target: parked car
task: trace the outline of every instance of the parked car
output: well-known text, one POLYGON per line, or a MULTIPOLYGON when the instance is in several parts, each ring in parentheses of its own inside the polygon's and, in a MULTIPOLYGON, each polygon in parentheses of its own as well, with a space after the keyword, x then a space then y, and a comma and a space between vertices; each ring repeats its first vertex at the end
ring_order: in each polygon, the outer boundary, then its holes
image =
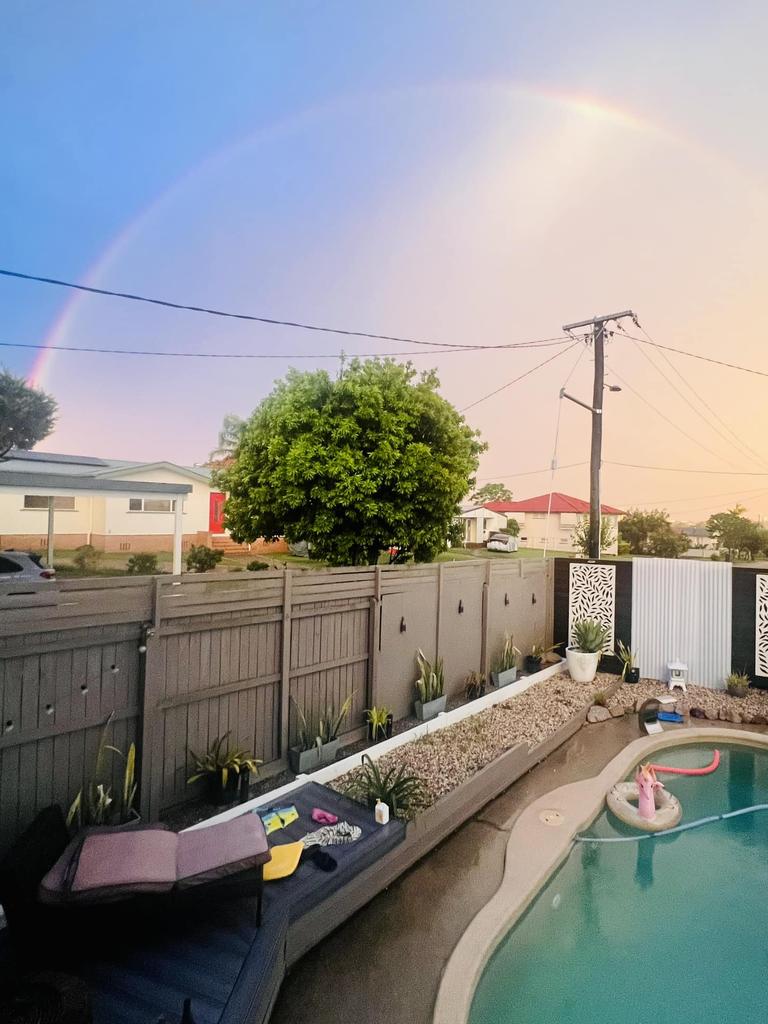
POLYGON ((500 533, 495 533, 491 535, 486 544, 487 549, 491 550, 507 552, 514 552, 518 550, 518 539, 508 534, 500 533))
POLYGON ((0 583, 20 580, 28 582, 52 581, 56 579, 55 569, 44 566, 39 555, 34 553, 18 551, 10 549, 0 552, 0 583))

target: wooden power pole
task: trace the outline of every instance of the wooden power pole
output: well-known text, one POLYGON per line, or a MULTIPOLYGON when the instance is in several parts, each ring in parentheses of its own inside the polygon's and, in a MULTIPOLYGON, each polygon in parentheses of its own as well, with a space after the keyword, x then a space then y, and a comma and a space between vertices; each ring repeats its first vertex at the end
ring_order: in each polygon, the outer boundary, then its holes
POLYGON ((594 373, 592 406, 587 405, 561 391, 561 397, 566 397, 590 410, 592 419, 590 467, 590 509, 589 558, 600 559, 601 517, 600 479, 602 450, 603 413, 605 327, 607 322, 635 316, 631 310, 627 310, 562 326, 565 332, 591 326, 593 332, 592 341, 594 353, 594 373))

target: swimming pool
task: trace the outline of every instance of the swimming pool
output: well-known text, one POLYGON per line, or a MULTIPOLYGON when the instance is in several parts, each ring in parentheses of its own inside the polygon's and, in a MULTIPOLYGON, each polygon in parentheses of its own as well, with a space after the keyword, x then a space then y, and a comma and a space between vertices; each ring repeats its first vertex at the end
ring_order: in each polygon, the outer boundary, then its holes
MULTIPOLYGON (((721 821, 673 836, 628 843, 577 844, 488 960, 476 986, 468 1024, 667 1024, 682 1022, 706 1024, 765 1020, 768 1000, 768 812, 721 821)), ((712 775, 700 777, 661 776, 683 805, 683 822, 768 801, 768 750, 714 740, 704 744, 656 750, 650 760, 689 768, 709 763, 714 745, 722 751, 721 766, 712 775)), ((603 810, 585 833, 598 837, 636 834, 603 810)))

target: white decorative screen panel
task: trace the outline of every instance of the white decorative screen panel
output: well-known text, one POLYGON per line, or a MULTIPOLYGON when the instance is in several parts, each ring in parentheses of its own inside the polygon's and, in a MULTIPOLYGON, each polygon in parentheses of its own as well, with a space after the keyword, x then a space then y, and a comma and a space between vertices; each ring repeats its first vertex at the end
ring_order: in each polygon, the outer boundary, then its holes
POLYGON ((607 635, 603 650, 610 653, 614 648, 616 589, 616 566, 586 563, 571 563, 569 581, 569 608, 568 631, 569 644, 573 643, 573 625, 575 621, 586 618, 596 619, 607 629, 607 635))
POLYGON ((768 575, 758 574, 756 578, 756 609, 755 632, 755 674, 762 677, 768 677, 768 575))

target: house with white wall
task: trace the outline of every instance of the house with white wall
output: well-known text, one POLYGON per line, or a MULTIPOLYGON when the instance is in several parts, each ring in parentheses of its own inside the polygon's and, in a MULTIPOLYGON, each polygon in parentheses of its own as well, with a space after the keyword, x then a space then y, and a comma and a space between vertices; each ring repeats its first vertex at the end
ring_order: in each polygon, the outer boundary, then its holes
POLYGON ((47 547, 50 498, 53 504, 54 542, 57 549, 71 549, 87 543, 104 552, 149 552, 172 551, 177 505, 180 501, 182 546, 186 548, 195 543, 209 543, 212 533, 223 533, 223 496, 211 486, 210 471, 203 467, 187 467, 168 462, 145 463, 33 451, 12 451, 0 460, 0 547, 39 551, 47 547), (45 494, 46 484, 54 494, 45 494))
MULTIPOLYGON (((577 523, 589 515, 589 502, 557 491, 518 501, 492 501, 466 510, 461 514, 465 524, 465 542, 469 545, 484 545, 492 533, 507 527, 511 518, 519 524, 519 542, 522 547, 579 552, 573 537, 577 523)), ((603 553, 618 554, 618 524, 623 511, 603 503, 601 509, 602 519, 610 524, 613 542, 603 553)))

